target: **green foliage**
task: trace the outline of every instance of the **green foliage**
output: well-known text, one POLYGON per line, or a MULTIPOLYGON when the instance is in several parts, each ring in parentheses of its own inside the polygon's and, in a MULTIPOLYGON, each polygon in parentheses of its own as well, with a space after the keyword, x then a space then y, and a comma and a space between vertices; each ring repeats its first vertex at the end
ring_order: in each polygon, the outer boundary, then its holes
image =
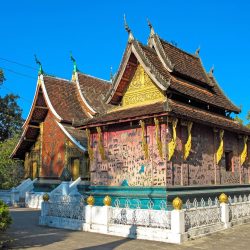
POLYGON ((17 132, 19 132, 21 128, 23 121, 21 114, 22 116, 22 111, 18 104, 17 103, 18 96, 13 94, 8 94, 4 97, 0 97, 0 141, 2 141, 11 137, 17 132))
POLYGON ((243 120, 236 115, 234 119, 236 121, 242 125, 243 125, 243 120))
POLYGON ((12 221, 8 207, 1 199, 0 201, 0 232, 3 232, 4 231, 11 225, 12 221))
POLYGON ((0 86, 4 81, 5 80, 3 71, 0 69, 0 86))
POLYGON ((8 189, 12 187, 16 186, 19 184, 23 177, 24 173, 23 161, 19 160, 14 160, 10 158, 10 156, 16 145, 18 141, 18 135, 16 135, 11 138, 7 139, 4 141, 0 141, 0 189, 8 189))

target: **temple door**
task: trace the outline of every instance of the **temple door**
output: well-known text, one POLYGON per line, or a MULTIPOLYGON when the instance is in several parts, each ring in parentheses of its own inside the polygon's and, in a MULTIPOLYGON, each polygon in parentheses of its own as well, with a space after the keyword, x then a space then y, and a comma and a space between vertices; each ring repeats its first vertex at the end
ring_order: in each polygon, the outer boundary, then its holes
POLYGON ((34 180, 37 176, 37 162, 35 161, 33 162, 32 163, 32 177, 34 180))
POLYGON ((80 159, 79 158, 72 158, 71 161, 71 173, 74 181, 75 180, 79 177, 80 159))

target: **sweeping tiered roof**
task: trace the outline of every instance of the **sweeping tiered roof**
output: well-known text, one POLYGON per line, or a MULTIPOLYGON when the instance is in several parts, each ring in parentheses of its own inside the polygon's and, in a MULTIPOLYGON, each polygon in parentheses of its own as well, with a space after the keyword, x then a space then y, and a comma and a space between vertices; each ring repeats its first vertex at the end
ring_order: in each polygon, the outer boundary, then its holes
POLYGON ((94 114, 98 111, 103 111, 103 103, 102 99, 96 97, 96 89, 100 89, 104 95, 110 86, 106 81, 98 79, 97 78, 85 75, 79 72, 75 72, 76 76, 76 81, 71 81, 56 77, 41 74, 38 78, 36 90, 32 106, 29 114, 23 126, 23 132, 20 139, 13 152, 11 157, 15 158, 24 159, 25 154, 35 142, 40 132, 40 123, 44 121, 49 111, 53 114, 53 119, 68 139, 77 147, 82 151, 85 151, 87 143, 84 133, 83 133, 75 128, 75 124, 79 124, 83 119, 93 118, 92 114, 94 114), (95 85, 95 89, 89 87, 95 85))
POLYGON ((85 120, 81 128, 120 122, 158 115, 167 115, 181 117, 195 121, 199 123, 204 123, 212 126, 249 134, 250 130, 230 118, 230 113, 239 113, 240 109, 232 103, 230 99, 226 96, 219 86, 212 73, 207 73, 204 68, 198 54, 190 54, 163 40, 156 34, 151 26, 150 36, 147 45, 144 45, 135 39, 130 32, 129 39, 119 68, 115 78, 112 83, 112 86, 106 96, 106 103, 113 106, 103 113, 97 114, 94 118, 85 120), (115 108, 113 107, 121 105, 123 97, 134 75, 139 64, 143 67, 145 71, 152 80, 159 90, 163 92, 166 97, 165 102, 158 102, 137 107, 128 107, 124 109, 115 108))

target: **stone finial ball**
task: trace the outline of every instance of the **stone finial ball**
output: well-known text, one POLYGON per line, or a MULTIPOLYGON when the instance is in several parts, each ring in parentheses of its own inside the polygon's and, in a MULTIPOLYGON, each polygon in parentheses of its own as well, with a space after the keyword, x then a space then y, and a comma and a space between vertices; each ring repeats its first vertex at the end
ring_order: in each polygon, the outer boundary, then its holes
POLYGON ((228 196, 224 193, 222 193, 219 197, 220 204, 221 203, 228 203, 228 196))
POLYGON ((43 201, 48 202, 50 197, 49 196, 48 192, 47 194, 46 192, 43 196, 43 201))
POLYGON ((92 206, 93 205, 94 205, 95 200, 93 196, 91 194, 87 199, 87 204, 92 206))
POLYGON ((177 197, 173 200, 172 204, 174 209, 177 210, 181 210, 183 202, 182 201, 179 197, 177 197))
POLYGON ((110 196, 106 195, 108 196, 105 196, 103 200, 103 204, 106 206, 111 206, 111 204, 112 200, 110 196))

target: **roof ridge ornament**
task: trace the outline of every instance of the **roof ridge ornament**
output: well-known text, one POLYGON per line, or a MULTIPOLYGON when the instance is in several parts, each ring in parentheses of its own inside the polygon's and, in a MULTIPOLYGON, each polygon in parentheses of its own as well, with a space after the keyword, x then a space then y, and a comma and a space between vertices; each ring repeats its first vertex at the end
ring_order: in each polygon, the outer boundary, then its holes
POLYGON ((38 75, 44 74, 44 73, 41 62, 39 61, 36 55, 36 53, 34 56, 36 64, 39 65, 38 75))
POLYGON ((124 13, 124 25, 125 29, 127 32, 129 36, 128 40, 129 40, 130 43, 133 39, 134 41, 134 37, 130 28, 127 23, 126 19, 126 15, 124 13))
POLYGON ((79 71, 77 67, 76 61, 72 54, 71 50, 70 52, 70 58, 73 63, 73 73, 75 73, 79 71))
POLYGON ((209 72, 209 76, 212 77, 214 73, 214 65, 213 65, 210 70, 209 72))
POLYGON ((195 54, 195 56, 199 57, 200 49, 201 49, 200 46, 196 49, 195 54))
POLYGON ((113 82, 114 74, 113 76, 112 66, 110 66, 110 81, 113 82))
POLYGON ((155 32, 152 24, 148 18, 147 17, 147 22, 150 29, 150 36, 151 38, 154 34, 155 36, 155 32))

